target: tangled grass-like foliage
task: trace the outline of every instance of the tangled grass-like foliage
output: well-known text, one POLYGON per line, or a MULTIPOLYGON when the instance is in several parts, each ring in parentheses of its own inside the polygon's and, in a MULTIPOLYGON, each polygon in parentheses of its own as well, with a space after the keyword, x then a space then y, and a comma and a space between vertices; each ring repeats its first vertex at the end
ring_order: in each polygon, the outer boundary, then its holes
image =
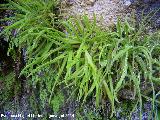
POLYGON ((123 23, 119 20, 116 26, 116 31, 107 31, 103 30, 96 25, 96 15, 92 22, 85 15, 80 18, 71 18, 66 21, 58 21, 57 14, 54 8, 56 8, 58 4, 56 0, 35 0, 31 2, 30 0, 25 1, 21 0, 17 3, 10 1, 9 3, 10 9, 15 10, 15 15, 6 19, 12 21, 11 25, 6 27, 2 33, 11 36, 13 30, 17 31, 16 36, 10 38, 10 47, 9 52, 11 53, 15 46, 21 49, 26 49, 26 58, 27 56, 26 65, 20 75, 24 74, 26 77, 30 77, 37 82, 41 80, 46 84, 47 93, 43 99, 48 98, 49 105, 56 94, 55 93, 55 89, 59 89, 59 86, 63 84, 67 88, 73 88, 71 94, 71 95, 78 94, 77 99, 85 103, 88 97, 95 97, 96 99, 95 105, 98 107, 102 103, 102 99, 107 99, 110 101, 112 108, 112 117, 115 112, 115 102, 119 103, 118 96, 119 92, 128 82, 133 83, 134 93, 142 108, 142 95, 143 93, 140 88, 141 80, 144 79, 150 82, 153 93, 153 105, 154 107, 155 97, 154 82, 159 83, 159 78, 154 74, 156 69, 159 71, 160 66, 159 47, 159 33, 156 34, 158 40, 154 41, 155 37, 144 36, 140 36, 143 31, 136 32, 135 28, 131 27, 127 21, 123 23), (37 77, 49 77, 46 81, 37 77), (62 27, 64 31, 60 30, 62 27))

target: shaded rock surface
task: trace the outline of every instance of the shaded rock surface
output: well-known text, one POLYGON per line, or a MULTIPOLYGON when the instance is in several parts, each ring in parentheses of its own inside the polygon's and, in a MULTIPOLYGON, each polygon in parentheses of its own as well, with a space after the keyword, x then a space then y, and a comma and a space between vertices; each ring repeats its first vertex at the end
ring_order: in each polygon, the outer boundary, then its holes
MULTIPOLYGON (((135 8, 138 19, 139 20, 141 19, 140 15, 141 15, 144 8, 146 9, 145 12, 146 16, 151 10, 154 10, 160 8, 160 1, 158 0, 143 0, 139 1, 133 0, 88 0, 88 2, 87 2, 84 0, 68 0, 64 2, 63 1, 62 12, 64 13, 64 17, 67 18, 69 17, 68 14, 71 16, 86 14, 92 19, 94 12, 98 17, 99 24, 101 21, 103 26, 108 26, 116 23, 117 19, 117 17, 121 17, 125 16, 133 10, 133 9, 128 8, 133 4, 137 5, 137 8, 135 8), (137 4, 144 3, 144 6, 139 5, 137 4), (64 7, 66 4, 68 7, 69 8, 64 7), (146 7, 146 8, 144 7, 145 5, 146 7), (127 9, 128 11, 125 10, 127 9)), ((15 100, 11 101, 11 103, 5 106, 3 106, 3 109, 0 109, 0 113, 13 114, 17 113, 22 114, 34 113, 29 102, 28 103, 29 95, 28 93, 24 93, 22 96, 22 98, 18 102, 15 100)), ((148 114, 151 109, 151 105, 152 106, 150 102, 146 102, 144 105, 144 112, 142 113, 143 117, 142 115, 143 120, 146 120, 149 116, 151 114, 148 114)), ((153 18, 150 20, 154 21, 152 23, 153 27, 155 27, 159 28, 160 26, 160 12, 157 12, 153 18)), ((64 111, 70 113, 72 113, 73 110, 74 112, 75 106, 73 101, 73 104, 71 103, 68 108, 64 108, 64 111)), ((139 109, 137 106, 137 109, 133 112, 132 117, 133 120, 139 120, 139 109)), ((122 120, 126 119, 124 117, 119 115, 121 113, 118 111, 122 111, 123 113, 123 110, 117 110, 116 116, 118 119, 122 120)), ((107 106, 109 106, 106 102, 106 111, 107 111, 109 107, 107 106)), ((92 106, 87 106, 87 108, 91 107, 92 106)))

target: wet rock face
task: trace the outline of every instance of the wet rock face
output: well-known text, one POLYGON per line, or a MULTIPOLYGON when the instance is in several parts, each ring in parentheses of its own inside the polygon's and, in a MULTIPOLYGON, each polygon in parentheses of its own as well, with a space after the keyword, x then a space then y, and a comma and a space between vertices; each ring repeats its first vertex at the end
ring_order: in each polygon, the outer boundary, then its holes
MULTIPOLYGON (((153 12, 153 13, 152 12, 151 17, 154 12, 155 11, 159 8, 160 8, 160 1, 158 0, 68 0, 64 1, 66 2, 62 1, 62 11, 64 18, 68 18, 70 16, 80 16, 85 14, 88 15, 91 20, 92 20, 94 12, 97 17, 97 21, 101 26, 106 27, 111 26, 117 22, 117 18, 119 17, 123 19, 127 17, 127 15, 130 19, 130 13, 134 11, 136 15, 137 19, 137 22, 140 22, 142 18, 142 13, 144 10, 144 15, 148 15, 152 10, 153 12)), ((156 13, 153 18, 152 16, 151 22, 152 26, 159 28, 160 28, 160 10, 156 12, 156 13)))
POLYGON ((6 0, 0 0, 0 4, 8 3, 6 1, 6 0))
POLYGON ((88 15, 91 20, 92 20, 94 13, 96 16, 98 24, 102 25, 103 26, 110 26, 116 23, 118 17, 123 17, 127 14, 126 13, 125 9, 130 6, 132 2, 131 1, 121 0, 67 0, 67 1, 66 7, 63 3, 62 12, 63 14, 64 12, 64 18, 68 18, 70 16, 80 16, 85 14, 88 15))
POLYGON ((140 22, 143 18, 143 16, 145 16, 149 15, 146 21, 147 22, 149 22, 152 28, 157 29, 159 29, 160 27, 160 0, 134 0, 133 3, 136 3, 136 11, 137 21, 140 22))
MULTIPOLYGON (((8 74, 9 70, 12 69, 13 61, 13 59, 9 56, 7 54, 8 49, 9 45, 7 38, 3 38, 5 37, 2 35, 0 35, 0 72, 5 75, 8 74)), ((9 11, 8 11, 1 9, 0 12, 0 20, 9 15, 9 11)), ((8 25, 8 22, 6 22, 0 21, 0 33, 3 31, 4 27, 4 26, 8 25)), ((2 0, 1 2, 0 0, 0 4, 4 4, 6 2, 2 0)))

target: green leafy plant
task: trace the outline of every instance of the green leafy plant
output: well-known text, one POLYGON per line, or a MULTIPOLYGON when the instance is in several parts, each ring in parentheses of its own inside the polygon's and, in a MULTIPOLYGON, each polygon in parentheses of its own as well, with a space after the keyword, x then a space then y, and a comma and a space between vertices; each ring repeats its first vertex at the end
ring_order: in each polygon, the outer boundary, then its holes
MULTIPOLYGON (((51 55, 55 56, 58 52, 57 52, 61 45, 59 41, 55 41, 54 35, 55 36, 59 37, 59 33, 56 29, 60 28, 58 23, 58 14, 56 9, 60 1, 56 0, 33 0, 35 1, 27 0, 19 0, 14 2, 9 0, 8 2, 9 3, 4 5, 4 9, 7 9, 13 12, 13 14, 7 18, 3 19, 3 21, 7 21, 12 23, 8 26, 5 26, 5 28, 1 34, 5 35, 6 39, 7 38, 10 45, 9 47, 8 54, 12 56, 15 60, 16 59, 16 55, 15 48, 18 48, 20 52, 22 48, 25 51, 26 55, 26 66, 19 76, 23 75, 22 74, 27 76, 31 76, 31 72, 35 73, 34 67, 35 68, 40 65, 45 63, 51 59, 51 55), (55 47, 58 49, 54 50, 50 50, 55 47), (46 53, 50 52, 48 55, 46 53), (51 53, 55 53, 54 55, 51 53)), ((38 76, 41 73, 45 72, 45 68, 39 70, 39 72, 33 75, 33 73, 31 78, 27 78, 32 82, 27 82, 33 85, 30 86, 35 87, 39 81, 40 80, 38 76)), ((48 92, 48 85, 46 81, 47 87, 47 88, 40 86, 41 93, 40 93, 43 105, 47 95, 45 96, 43 92, 42 93, 43 90, 48 92)), ((40 82, 41 86, 43 83, 41 80, 40 82)), ((47 65, 45 67, 48 69, 47 65)))
MULTIPOLYGON (((119 19, 117 26, 117 32, 109 32, 103 31, 96 26, 96 20, 89 22, 89 20, 85 15, 81 20, 72 18, 67 22, 65 23, 67 34, 67 39, 70 46, 68 50, 68 59, 66 65, 67 71, 66 71, 64 83, 66 83, 68 87, 74 85, 78 91, 79 99, 80 101, 83 97, 83 101, 87 101, 85 99, 91 95, 96 97, 96 106, 98 106, 102 97, 106 95, 109 99, 112 105, 112 116, 115 111, 115 102, 119 103, 118 96, 119 90, 122 89, 130 82, 134 83, 135 97, 137 94, 141 108, 142 106, 142 98, 141 94, 142 94, 140 86, 143 79, 150 82, 153 93, 153 99, 154 97, 154 87, 152 77, 153 79, 153 65, 152 61, 153 61, 152 55, 150 49, 142 44, 136 44, 139 43, 139 38, 137 41, 135 38, 139 33, 133 32, 134 28, 130 27, 127 21, 122 24, 119 19)), ((154 99, 153 104, 154 106, 154 99)))
MULTIPOLYGON (((12 53, 11 51, 13 50, 15 46, 19 48, 19 49, 24 48, 26 48, 27 56, 32 58, 34 56, 35 58, 35 54, 42 53, 43 53, 42 48, 46 48, 45 47, 46 44, 49 50, 50 49, 49 45, 47 44, 51 44, 52 47, 53 41, 50 40, 52 39, 46 39, 47 33, 45 36, 44 34, 48 31, 53 28, 56 23, 56 13, 54 13, 54 10, 58 4, 58 1, 54 0, 47 0, 49 1, 41 0, 37 0, 30 2, 30 0, 25 1, 21 0, 17 1, 18 2, 9 1, 8 5, 8 9, 14 11, 14 15, 13 15, 8 18, 7 18, 3 20, 7 20, 11 22, 11 25, 5 27, 5 30, 0 34, 6 34, 6 36, 11 37, 9 40, 10 41, 10 45, 9 52, 12 53), (12 35, 14 34, 15 36, 12 35)), ((28 63, 30 60, 29 58, 28 63)))
POLYGON ((9 8, 15 11, 14 15, 6 20, 10 20, 12 24, 6 27, 2 34, 12 37, 9 40, 10 43, 9 54, 16 54, 13 52, 15 46, 21 49, 26 49, 26 65, 19 76, 24 75, 30 80, 33 85, 40 84, 40 97, 43 108, 47 102, 50 104, 55 112, 58 112, 60 105, 64 100, 62 93, 57 93, 57 91, 61 91, 61 85, 65 86, 64 88, 72 90, 70 95, 78 95, 77 99, 84 105, 87 101, 89 97, 95 98, 95 105, 97 108, 102 106, 102 100, 109 100, 111 104, 111 118, 115 112, 115 104, 119 104, 119 91, 129 85, 133 86, 135 99, 137 99, 140 106, 142 109, 142 101, 143 91, 141 91, 141 85, 143 80, 150 83, 151 85, 153 107, 154 109, 155 97, 155 92, 154 83, 159 83, 159 76, 156 74, 159 73, 159 59, 160 61, 159 52, 159 33, 156 34, 157 41, 155 41, 155 36, 147 35, 142 37, 143 31, 141 30, 136 31, 134 27, 131 27, 126 20, 123 24, 119 19, 116 26, 116 31, 102 30, 96 23, 96 17, 95 15, 92 21, 85 15, 79 18, 71 18, 66 21, 59 21, 59 17, 55 9, 58 5, 58 1, 54 0, 36 0, 31 2, 30 0, 25 1, 23 0, 16 2, 9 1, 9 8), (16 36, 12 35, 13 30, 16 30, 16 36))

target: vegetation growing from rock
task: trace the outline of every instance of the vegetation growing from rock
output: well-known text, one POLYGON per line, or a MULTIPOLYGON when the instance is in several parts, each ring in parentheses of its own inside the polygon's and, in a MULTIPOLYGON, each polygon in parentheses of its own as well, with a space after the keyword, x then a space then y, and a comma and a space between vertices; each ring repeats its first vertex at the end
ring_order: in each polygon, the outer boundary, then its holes
POLYGON ((151 110, 153 114, 153 118, 157 118, 157 109, 155 106, 160 103, 158 99, 160 87, 158 87, 160 79, 160 34, 159 30, 153 33, 146 33, 144 23, 137 27, 134 26, 135 23, 128 23, 128 21, 123 22, 119 19, 115 27, 115 30, 102 29, 96 24, 96 14, 91 22, 86 15, 76 18, 72 17, 67 20, 63 20, 59 11, 59 1, 55 0, 19 0, 14 2, 10 1, 2 7, 12 10, 14 15, 4 18, 3 21, 9 21, 12 23, 5 27, 1 34, 8 39, 9 46, 8 53, 16 63, 18 54, 20 62, 21 58, 25 62, 24 66, 19 67, 19 64, 16 64, 16 71, 12 68, 11 72, 6 75, 1 75, 1 84, 0 88, 4 89, 1 95, 3 99, 0 104, 0 105, 9 98, 4 95, 10 96, 12 87, 16 87, 13 97, 18 95, 15 93, 27 92, 31 95, 29 100, 32 105, 33 109, 39 113, 43 113, 45 110, 46 120, 48 115, 53 113, 58 115, 66 113, 71 114, 77 114, 76 117, 90 119, 103 119, 103 117, 114 118, 121 103, 126 99, 133 102, 128 115, 130 119, 136 107, 140 107, 140 112, 139 117, 142 118, 143 108, 143 101, 150 100, 152 104, 151 110), (71 101, 77 101, 77 105, 72 108, 71 101), (64 110, 66 106, 70 107, 68 111, 64 110), (106 102, 110 103, 106 109, 106 102), (87 108, 87 104, 92 105, 87 108), (108 109, 108 113, 104 112, 108 109), (91 108, 96 108, 95 111, 91 108))

